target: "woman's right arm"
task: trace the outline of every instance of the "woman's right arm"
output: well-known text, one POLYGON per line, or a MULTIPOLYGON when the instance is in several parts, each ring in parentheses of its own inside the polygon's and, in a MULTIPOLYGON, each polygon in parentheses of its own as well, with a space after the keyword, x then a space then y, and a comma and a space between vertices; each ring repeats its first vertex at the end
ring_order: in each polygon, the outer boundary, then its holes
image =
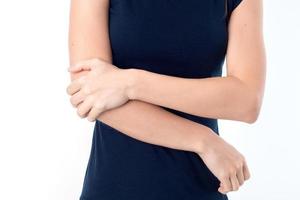
MULTIPOLYGON (((135 100, 131 100, 118 108, 108 110, 100 115, 98 119, 116 129, 132 137, 145 142, 182 150, 202 152, 204 145, 203 143, 206 136, 214 134, 210 128, 178 116, 158 106, 141 101, 135 100)), ((81 60, 97 57, 112 63, 110 42, 109 42, 107 18, 108 0, 72 0, 70 20, 69 41, 70 63, 73 64, 81 60)), ((89 72, 84 71, 77 73, 71 73, 71 81, 80 77, 89 72)))
MULTIPOLYGON (((216 134, 208 127, 178 116, 158 106, 137 100, 132 100, 117 108, 109 110, 101 114, 97 119, 133 138, 149 143, 176 149, 191 151, 198 153, 210 169, 222 183, 222 192, 233 190, 239 186, 238 179, 242 182, 246 179, 249 173, 244 162, 243 156, 216 134), (244 178, 234 175, 235 172, 244 178)), ((91 58, 100 58, 111 63, 112 59, 108 30, 108 16, 109 0, 72 0, 70 16, 69 38, 70 66, 80 61, 91 58)), ((71 73, 71 80, 78 78, 89 72, 82 71, 77 73, 71 73)))

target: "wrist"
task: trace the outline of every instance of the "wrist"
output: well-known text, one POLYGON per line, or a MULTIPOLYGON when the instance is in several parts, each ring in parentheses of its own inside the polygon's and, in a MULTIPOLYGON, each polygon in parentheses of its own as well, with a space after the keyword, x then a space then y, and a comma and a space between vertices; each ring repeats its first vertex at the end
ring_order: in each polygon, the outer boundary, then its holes
POLYGON ((133 68, 128 68, 130 69, 125 69, 125 73, 126 87, 126 91, 127 97, 131 100, 137 99, 136 98, 137 87, 139 84, 139 79, 141 75, 141 70, 133 68))
POLYGON ((193 147, 193 151, 198 154, 200 155, 208 151, 211 146, 213 142, 213 140, 215 140, 217 136, 212 129, 206 126, 201 126, 201 128, 198 133, 198 137, 194 142, 193 147))

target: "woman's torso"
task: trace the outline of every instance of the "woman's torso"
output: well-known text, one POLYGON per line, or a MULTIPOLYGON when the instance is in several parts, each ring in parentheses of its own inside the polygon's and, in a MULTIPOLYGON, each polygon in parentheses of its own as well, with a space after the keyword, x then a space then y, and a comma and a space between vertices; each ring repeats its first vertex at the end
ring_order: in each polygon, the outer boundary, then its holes
MULTIPOLYGON (((216 76, 221 76, 223 64, 227 46, 227 19, 225 15, 226 0, 211 0, 207 1, 191 0, 111 0, 109 11, 109 32, 114 64, 121 68, 138 68, 161 74, 189 78, 200 78, 216 76)), ((95 124, 92 147, 89 161, 85 176, 84 185, 81 196, 81 200, 92 200, 96 199, 111 200, 186 200, 214 200, 227 199, 227 196, 218 192, 219 181, 208 169, 198 155, 193 152, 178 150, 147 143, 134 139, 102 122, 97 120, 95 124)), ((210 127, 218 134, 218 128, 217 119, 213 119, 196 116, 162 107, 170 112, 210 127)), ((193 93, 202 91, 189 91, 193 93)))

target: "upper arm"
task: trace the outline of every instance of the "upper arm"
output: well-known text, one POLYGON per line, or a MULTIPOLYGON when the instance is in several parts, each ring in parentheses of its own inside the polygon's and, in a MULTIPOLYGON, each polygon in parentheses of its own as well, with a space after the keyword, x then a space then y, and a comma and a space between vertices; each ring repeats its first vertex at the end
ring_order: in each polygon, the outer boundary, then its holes
POLYGON ((265 80, 266 62, 263 35, 263 24, 262 0, 243 0, 233 11, 230 16, 228 31, 229 29, 229 37, 226 61, 227 65, 227 75, 238 78, 252 90, 261 102, 263 94, 265 80))
MULTIPOLYGON (((109 39, 108 28, 108 18, 109 0, 71 0, 70 12, 69 27, 69 58, 70 66, 81 60, 83 60, 97 57, 109 62, 112 60, 110 43, 109 39)), ((80 72, 76 74, 71 73, 71 80, 86 72, 80 72)))

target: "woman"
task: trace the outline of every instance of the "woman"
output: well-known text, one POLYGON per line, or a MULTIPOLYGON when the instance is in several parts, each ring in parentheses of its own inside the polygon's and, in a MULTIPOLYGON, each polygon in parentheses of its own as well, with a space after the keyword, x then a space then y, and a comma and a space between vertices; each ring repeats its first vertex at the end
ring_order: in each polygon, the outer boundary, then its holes
POLYGON ((257 120, 262 103, 265 78, 265 56, 262 29, 262 4, 260 0, 226 0, 210 1, 188 0, 72 0, 71 7, 69 40, 71 84, 67 88, 71 103, 77 110, 79 116, 95 123, 92 147, 80 198, 82 200, 197 200, 212 200, 227 199, 228 192, 237 190, 251 176, 244 156, 219 136, 217 119, 225 119, 253 123, 257 120), (225 77, 221 76, 225 55, 227 72, 225 77))

